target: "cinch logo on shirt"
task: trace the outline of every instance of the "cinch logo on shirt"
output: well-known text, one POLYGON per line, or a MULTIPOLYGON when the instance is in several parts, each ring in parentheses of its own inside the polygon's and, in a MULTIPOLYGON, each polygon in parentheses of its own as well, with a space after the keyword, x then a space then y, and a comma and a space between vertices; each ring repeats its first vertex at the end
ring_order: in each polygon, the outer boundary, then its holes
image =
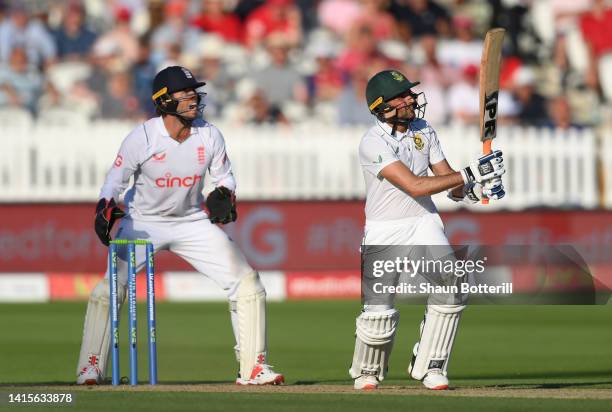
POLYGON ((184 187, 191 187, 197 184, 202 180, 202 176, 198 175, 189 176, 185 177, 173 177, 171 173, 167 173, 164 177, 162 177, 155 179, 155 183, 157 187, 161 188, 184 187))

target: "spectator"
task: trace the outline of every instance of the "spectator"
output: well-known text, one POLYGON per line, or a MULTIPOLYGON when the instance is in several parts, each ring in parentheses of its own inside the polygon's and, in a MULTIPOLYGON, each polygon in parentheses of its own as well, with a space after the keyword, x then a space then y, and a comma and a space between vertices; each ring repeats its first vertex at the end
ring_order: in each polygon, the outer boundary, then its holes
POLYGON ((227 42, 241 43, 243 40, 243 30, 241 21, 235 14, 227 12, 224 8, 223 0, 202 0, 202 12, 194 18, 191 23, 194 26, 207 33, 212 33, 220 35, 227 42))
POLYGON ((45 111, 50 110, 60 109, 68 111, 73 114, 88 119, 92 119, 99 109, 99 101, 98 96, 91 91, 84 80, 76 80, 71 84, 65 93, 62 93, 50 79, 46 79, 45 92, 38 101, 38 111, 41 116, 45 111))
POLYGON ((546 126, 565 130, 572 128, 581 128, 581 126, 573 122, 571 114, 571 109, 567 97, 563 95, 560 95, 555 97, 548 102, 548 108, 549 120, 546 126))
POLYGON ((203 79, 207 82, 206 89, 207 95, 205 98, 206 108, 204 114, 209 118, 217 118, 221 116, 224 108, 229 102, 231 97, 231 93, 235 85, 235 80, 229 73, 222 59, 224 49, 227 45, 219 35, 209 35, 201 40, 199 53, 200 61, 192 66, 197 68, 194 74, 196 78, 203 79))
POLYGON ((462 80, 452 85, 448 91, 448 103, 451 116, 451 121, 463 124, 478 125, 479 119, 479 90, 478 67, 474 65, 468 65, 463 70, 462 80))
POLYGON ((546 101, 536 90, 536 80, 535 75, 531 69, 525 67, 521 67, 514 73, 513 80, 513 96, 518 104, 518 116, 522 124, 528 126, 542 126, 550 122, 547 111, 546 101))
POLYGON ((455 29, 455 38, 440 41, 437 50, 437 58, 443 65, 449 65, 460 68, 470 65, 480 65, 482 50, 482 40, 476 39, 473 30, 473 24, 472 20, 464 16, 455 16, 453 19, 453 25, 455 29))
POLYGON ((591 6, 592 0, 550 0, 547 4, 552 14, 554 21, 554 31, 553 36, 555 37, 554 52, 554 62, 555 66, 563 71, 569 70, 568 49, 568 34, 575 29, 578 21, 578 17, 583 13, 588 11, 591 6))
POLYGON ((324 0, 319 3, 317 10, 320 24, 325 28, 327 28, 341 37, 345 37, 353 26, 354 22, 363 14, 363 8, 359 0, 324 0), (338 18, 338 16, 342 16, 342 18, 338 18))
POLYGON ((247 119, 247 123, 258 125, 267 124, 276 124, 278 123, 287 124, 288 121, 280 109, 276 106, 271 105, 267 99, 265 94, 261 89, 257 89, 247 101, 247 112, 249 115, 247 119))
POLYGON ((316 61, 316 70, 312 76, 308 79, 310 94, 310 100, 315 104, 325 102, 335 101, 343 88, 344 81, 341 73, 334 64, 334 60, 336 53, 332 44, 322 42, 311 47, 309 51, 316 61))
POLYGON ((608 7, 604 0, 595 0, 591 10, 580 17, 580 25, 583 36, 590 49, 591 53, 596 59, 605 53, 612 52, 612 7, 608 7))
POLYGON ((187 25, 185 16, 186 6, 184 2, 180 0, 172 0, 165 4, 164 9, 163 19, 161 23, 153 32, 151 36, 151 45, 152 61, 157 67, 166 66, 169 61, 174 61, 176 64, 176 50, 182 51, 189 53, 196 52, 190 46, 198 43, 200 33, 198 29, 187 25), (182 50, 181 45, 185 45, 188 49, 182 50))
POLYGON ((105 118, 123 120, 131 120, 141 118, 143 115, 138 104, 138 100, 134 95, 131 86, 131 80, 129 74, 124 71, 120 71, 112 73, 108 81, 108 86, 101 96, 101 117, 105 118))
POLYGON ((249 79, 243 79, 237 84, 236 89, 238 99, 238 103, 234 104, 233 107, 229 107, 225 114, 228 121, 232 123, 261 125, 270 124, 288 124, 288 121, 279 108, 270 104, 263 90, 257 86, 255 82, 249 79))
POLYGON ((300 44, 302 38, 301 17, 299 9, 295 7, 292 0, 268 0, 264 4, 253 11, 248 17, 246 21, 246 45, 251 49, 261 45, 268 36, 273 33, 282 33, 290 46, 294 47, 300 44))
POLYGON ((112 49, 118 53, 118 58, 128 65, 135 63, 138 58, 138 40, 135 34, 131 31, 130 27, 131 13, 128 8, 119 8, 115 11, 116 23, 114 27, 99 37, 93 47, 94 52, 101 50, 105 50, 112 49))
POLYGON ((96 34, 85 26, 85 11, 80 3, 72 2, 65 7, 64 14, 60 28, 54 32, 54 35, 57 48, 58 57, 63 60, 82 60, 88 57, 91 49, 96 39, 96 34))
POLYGON ((238 0, 238 1, 234 9, 234 12, 241 21, 245 22, 249 15, 254 11, 261 6, 265 4, 266 0, 238 0))
POLYGON ((121 56, 115 44, 109 43, 104 43, 93 48, 91 59, 91 65, 92 69, 90 74, 86 81, 87 87, 95 94, 99 96, 106 91, 108 80, 113 72, 125 70, 129 67, 121 58, 121 56))
POLYGON ((27 51, 27 61, 31 64, 37 67, 45 67, 51 64, 55 61, 57 52, 53 38, 42 22, 37 19, 30 18, 24 5, 16 1, 11 9, 9 18, 0 23, 0 62, 8 62, 14 48, 20 47, 27 51))
POLYGON ((378 41, 386 40, 398 37, 398 32, 396 20, 394 18, 387 10, 388 8, 389 0, 360 0, 362 5, 362 10, 359 16, 353 25, 365 25, 369 26, 375 39, 378 41))
POLYGON ((600 84, 598 70, 599 60, 601 56, 607 53, 612 53, 612 7, 608 7, 604 0, 595 0, 592 10, 582 15, 580 19, 580 25, 583 36, 587 44, 589 52, 589 64, 586 75, 586 83, 592 88, 596 90, 600 84))
POLYGON ((336 63, 338 67, 346 77, 350 77, 355 70, 361 67, 375 65, 391 67, 395 67, 399 64, 384 56, 377 48, 377 42, 373 35, 372 30, 368 25, 360 25, 353 28, 346 44, 346 48, 340 53, 336 63))
POLYGON ((461 79, 461 70, 458 68, 440 61, 438 50, 438 38, 434 35, 425 35, 420 38, 418 45, 423 59, 421 67, 419 80, 424 84, 436 84, 445 89, 455 82, 461 79))
POLYGON ((135 95, 138 99, 140 108, 149 116, 154 116, 155 110, 151 96, 151 85, 157 72, 157 68, 153 63, 151 57, 151 52, 149 40, 146 36, 139 39, 139 55, 132 69, 135 95))
POLYGON ((319 0, 314 1, 310 0, 296 0, 296 4, 300 11, 302 18, 302 29, 303 33, 309 33, 319 27, 319 22, 317 13, 317 9, 319 0))
POLYGON ((398 29, 401 37, 408 41, 414 38, 418 38, 426 34, 436 34, 442 36, 448 36, 450 33, 450 19, 446 10, 431 0, 393 0, 390 8, 390 12, 398 21, 398 29))
POLYGON ((0 68, 0 106, 9 106, 25 108, 34 114, 36 112, 37 100, 41 92, 43 82, 43 78, 36 68, 28 62, 28 56, 24 48, 16 46, 12 48, 8 64, 3 64, 0 68))
POLYGON ((349 81, 342 90, 337 101, 338 121, 340 125, 349 126, 361 124, 372 124, 373 118, 367 106, 365 94, 366 85, 369 78, 369 74, 372 70, 366 66, 362 66, 353 72, 349 81))
POLYGON ((505 0, 491 0, 489 3, 491 7, 491 18, 487 27, 477 26, 478 33, 484 33, 488 27, 505 27, 506 30, 504 47, 508 55, 517 56, 524 60, 533 61, 537 61, 537 53, 543 39, 539 38, 530 26, 531 25, 528 2, 509 2, 505 0))
POLYGON ((298 72, 294 68, 289 61, 290 42, 283 33, 272 33, 266 40, 268 53, 271 59, 271 64, 253 75, 255 82, 263 92, 266 98, 273 107, 281 108, 286 103, 293 100, 303 103, 307 102, 307 92, 304 81, 298 72))

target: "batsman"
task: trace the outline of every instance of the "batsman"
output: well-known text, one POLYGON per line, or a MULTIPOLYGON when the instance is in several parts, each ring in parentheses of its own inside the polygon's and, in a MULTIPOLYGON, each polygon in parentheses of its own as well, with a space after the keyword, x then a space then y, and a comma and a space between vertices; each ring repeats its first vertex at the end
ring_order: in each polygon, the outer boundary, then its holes
MULTIPOLYGON (((449 246, 442 221, 430 195, 446 191, 450 199, 460 202, 477 203, 484 197, 495 201, 505 195, 501 178, 505 171, 502 153, 498 150, 474 160, 471 164, 459 171, 453 170, 445 158, 435 131, 423 117, 427 102, 423 92, 417 93, 412 89, 420 83, 408 80, 400 71, 386 70, 378 73, 369 80, 366 87, 366 97, 370 112, 375 116, 375 124, 363 135, 359 148, 359 157, 367 190, 365 209, 366 220, 363 245, 396 245, 407 246, 432 245, 449 246), (429 169, 434 176, 428 176, 429 169)), ((464 304, 439 304, 430 294, 420 330, 420 338, 413 348, 413 356, 407 370, 411 377, 422 382, 427 389, 439 390, 449 388, 448 365, 464 304)), ((400 315, 393 304, 369 304, 365 301, 361 313, 356 320, 356 336, 354 354, 349 372, 354 381, 354 388, 358 390, 376 389, 386 374, 400 315)))
MULTIPOLYGON (((248 263, 236 245, 218 225, 233 222, 237 217, 234 192, 236 184, 221 132, 202 118, 205 93, 198 91, 206 83, 197 81, 191 71, 181 66, 171 66, 160 71, 153 81, 152 96, 158 115, 135 128, 124 140, 102 187, 95 213, 95 231, 104 245, 109 246, 112 225, 121 218, 117 239, 142 239, 152 242, 155 252, 167 250, 186 260, 196 270, 216 282, 227 294, 233 331, 236 339, 235 352, 239 367, 236 383, 242 385, 282 384, 284 377, 267 364, 266 321, 266 294, 258 273, 248 263), (207 171, 215 188, 204 201, 202 191, 207 171), (132 177, 133 183, 124 198, 127 214, 117 206, 117 200, 127 187, 132 177)), ((105 381, 110 345, 109 302, 109 274, 107 269, 104 279, 92 291, 86 311, 82 344, 77 369, 77 384, 99 384, 105 381)), ((117 268, 119 276, 118 301, 124 303, 127 281, 126 251, 123 247, 120 251, 117 268)), ((145 265, 145 250, 137 247, 136 258, 137 271, 145 265)))

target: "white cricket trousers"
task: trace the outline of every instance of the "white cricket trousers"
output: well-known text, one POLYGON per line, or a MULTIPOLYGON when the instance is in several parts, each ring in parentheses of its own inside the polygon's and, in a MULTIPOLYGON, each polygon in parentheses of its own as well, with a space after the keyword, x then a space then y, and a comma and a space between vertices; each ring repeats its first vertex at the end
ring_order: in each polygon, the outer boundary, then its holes
MULTIPOLYGON (((435 250, 443 256, 446 256, 452 253, 452 249, 444 231, 444 225, 440 217, 437 213, 432 213, 421 216, 395 220, 385 221, 375 221, 367 220, 364 232, 363 245, 393 245, 416 246, 442 246, 435 250), (448 249, 443 247, 448 245, 448 249)), ((394 306, 382 305, 363 305, 366 312, 375 311, 383 311, 391 309, 394 306)))

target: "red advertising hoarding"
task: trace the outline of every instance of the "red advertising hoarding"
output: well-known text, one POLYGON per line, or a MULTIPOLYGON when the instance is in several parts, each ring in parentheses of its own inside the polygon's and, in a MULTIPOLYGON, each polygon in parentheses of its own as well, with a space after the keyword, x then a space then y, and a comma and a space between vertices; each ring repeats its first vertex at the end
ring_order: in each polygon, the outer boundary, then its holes
MULTIPOLYGON (((339 202, 244 202, 239 204, 239 220, 226 228, 231 237, 238 243, 252 265, 261 270, 308 271, 334 270, 343 271, 359 270, 359 246, 361 241, 363 224, 363 201, 339 202)), ((70 272, 93 273, 103 271, 106 265, 106 248, 100 244, 93 230, 93 204, 13 204, 0 206, 0 272, 70 272)), ((452 244, 580 244, 597 259, 608 255, 612 249, 612 213, 605 211, 542 211, 475 213, 460 211, 442 214, 448 236, 452 244)), ((163 251, 158 258, 156 266, 161 270, 192 270, 187 263, 163 251)))

